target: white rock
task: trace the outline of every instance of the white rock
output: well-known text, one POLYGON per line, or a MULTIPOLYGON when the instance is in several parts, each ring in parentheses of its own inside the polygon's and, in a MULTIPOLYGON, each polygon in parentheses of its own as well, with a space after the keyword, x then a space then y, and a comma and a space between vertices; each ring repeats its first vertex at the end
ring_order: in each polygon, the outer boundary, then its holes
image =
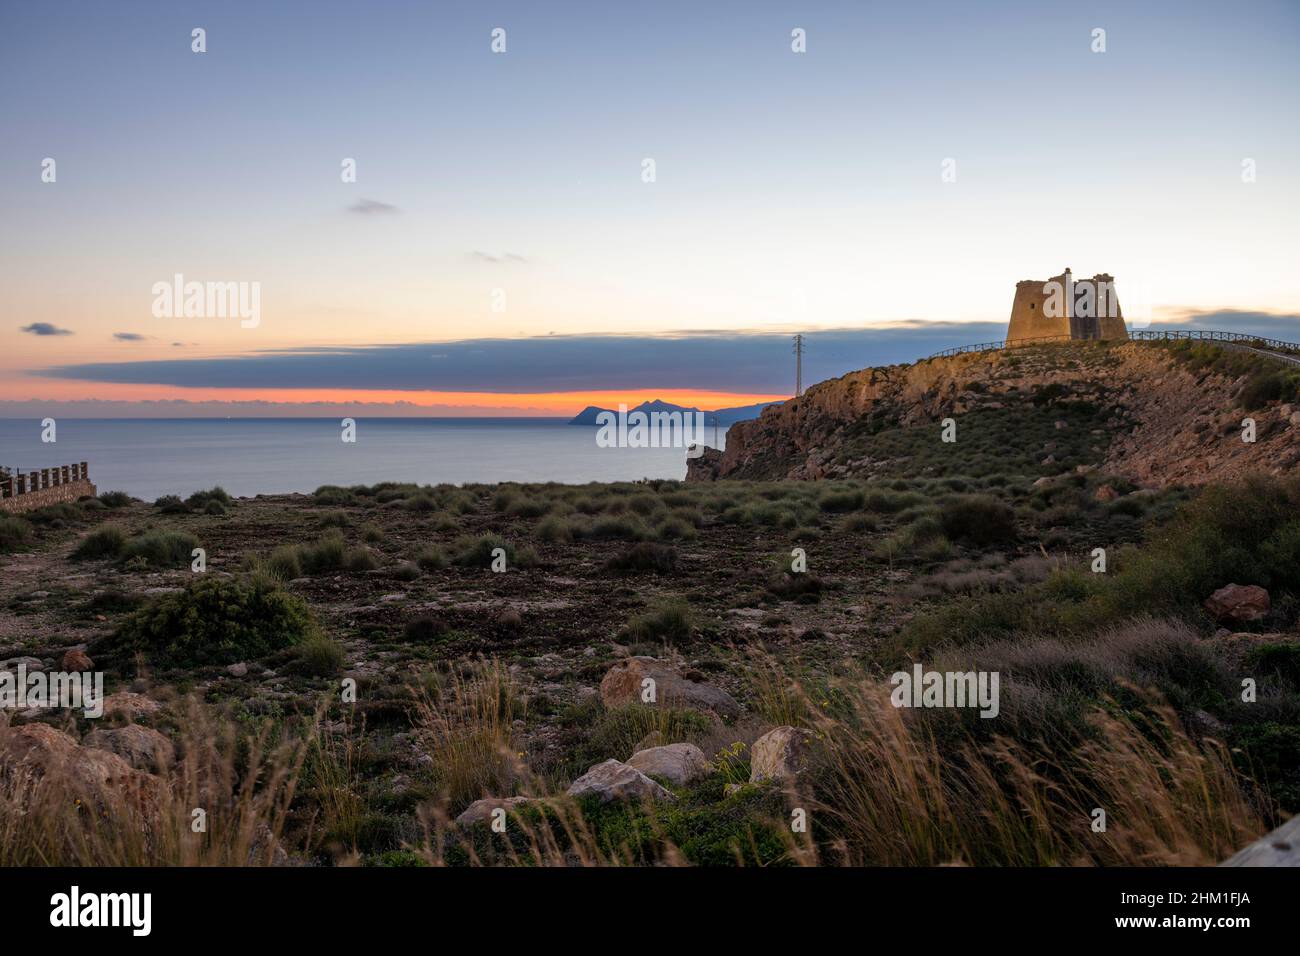
POLYGON ((676 743, 641 750, 632 755, 627 764, 645 774, 659 777, 681 787, 709 773, 709 761, 701 749, 690 743, 676 743))
POLYGON ((782 726, 768 732, 756 741, 751 749, 751 770, 750 781, 754 783, 770 780, 790 782, 807 768, 813 733, 789 726, 782 726))
POLYGON ((515 808, 531 802, 533 798, 521 796, 504 798, 494 797, 485 798, 475 801, 454 820, 457 825, 468 826, 489 819, 495 810, 500 809, 506 810, 508 816, 515 808))
POLYGON ((572 797, 597 796, 603 803, 621 799, 635 799, 648 798, 656 800, 668 800, 675 799, 671 793, 637 769, 617 760, 611 759, 592 767, 571 786, 567 792, 572 797))

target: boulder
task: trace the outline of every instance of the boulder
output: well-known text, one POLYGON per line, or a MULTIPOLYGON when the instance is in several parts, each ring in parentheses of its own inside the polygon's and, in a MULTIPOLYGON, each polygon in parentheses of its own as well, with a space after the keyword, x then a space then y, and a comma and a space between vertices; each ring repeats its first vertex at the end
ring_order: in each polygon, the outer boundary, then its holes
POLYGON ((229 676, 236 678, 240 678, 245 677, 248 673, 248 667, 247 663, 241 662, 237 662, 226 666, 226 671, 229 676))
POLYGON ((701 749, 691 743, 676 743, 671 745, 653 747, 638 751, 627 761, 627 765, 645 774, 660 777, 677 786, 685 785, 709 773, 709 761, 701 749))
POLYGON ((104 702, 104 710, 106 715, 121 715, 130 720, 134 720, 138 717, 152 714, 161 709, 161 705, 144 695, 132 692, 123 691, 108 696, 104 702))
POLYGON ((592 767, 572 784, 567 792, 569 796, 577 798, 595 796, 602 802, 627 799, 671 800, 675 797, 663 787, 635 768, 617 760, 611 759, 592 767))
POLYGON ((533 798, 521 796, 503 798, 497 797, 484 798, 473 802, 466 810, 456 817, 455 824, 462 826, 469 826, 490 819, 495 809, 505 809, 508 815, 520 806, 532 802, 533 798))
POLYGON ((1094 500, 1098 502, 1109 502, 1118 499, 1120 496, 1119 492, 1111 485, 1100 485, 1096 490, 1094 494, 1094 500))
POLYGON ((655 699, 653 703, 711 711, 723 717, 734 717, 740 713, 739 705, 728 693, 707 683, 694 681, 680 675, 676 669, 665 662, 649 657, 638 656, 625 659, 615 664, 603 678, 600 687, 601 699, 609 708, 642 702, 643 680, 654 680, 655 699))
POLYGON ((83 740, 83 746, 112 753, 122 758, 135 769, 150 772, 156 772, 173 764, 175 756, 174 746, 167 737, 155 730, 134 724, 117 728, 95 728, 83 740))
POLYGON ((73 648, 64 653, 62 660, 62 671, 67 672, 84 672, 93 670, 94 664, 83 649, 73 648))
POLYGON ((68 799, 96 806, 129 806, 152 816, 157 814, 162 786, 157 778, 134 769, 121 757, 103 750, 82 747, 68 734, 44 724, 34 723, 16 727, 0 728, 0 777, 27 776, 34 779, 46 779, 68 799))
POLYGON ((1264 588, 1253 585, 1245 585, 1229 584, 1215 591, 1204 603, 1205 609, 1218 620, 1224 620, 1243 623, 1257 621, 1265 617, 1271 609, 1270 595, 1264 588))
POLYGON ((814 736, 811 732, 788 726, 776 727, 761 737, 751 747, 751 766, 750 783, 756 783, 770 780, 788 784, 807 769, 814 736))

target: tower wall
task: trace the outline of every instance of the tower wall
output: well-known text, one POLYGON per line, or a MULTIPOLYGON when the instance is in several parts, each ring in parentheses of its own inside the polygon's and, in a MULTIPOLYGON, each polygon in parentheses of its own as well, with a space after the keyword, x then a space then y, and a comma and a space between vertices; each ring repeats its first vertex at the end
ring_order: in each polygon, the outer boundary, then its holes
POLYGON ((1107 308, 1101 312, 1099 319, 1100 325, 1100 338, 1105 339, 1129 339, 1117 294, 1115 290, 1113 277, 1108 274, 1099 274, 1092 277, 1095 283, 1108 283, 1107 300, 1107 308))
POLYGON ((1035 338, 1070 334, 1069 317, 1065 314, 1054 317, 1048 316, 1046 309, 1048 294, 1044 290, 1047 281, 1033 280, 1017 282, 1006 341, 1013 342, 1035 338))
POLYGON ((1081 298, 1089 287, 1094 293, 1094 316, 1082 315, 1065 291, 1071 274, 1067 271, 1048 280, 1024 280, 1017 283, 1006 339, 1011 344, 1029 339, 1065 336, 1075 339, 1127 339, 1128 335, 1119 306, 1113 278, 1107 274, 1098 274, 1087 280, 1074 281, 1074 299, 1081 298), (1050 304, 1061 314, 1048 315, 1050 294, 1046 289, 1049 283, 1058 283, 1063 294, 1050 304), (1104 303, 1097 293, 1101 283, 1107 284, 1104 303))

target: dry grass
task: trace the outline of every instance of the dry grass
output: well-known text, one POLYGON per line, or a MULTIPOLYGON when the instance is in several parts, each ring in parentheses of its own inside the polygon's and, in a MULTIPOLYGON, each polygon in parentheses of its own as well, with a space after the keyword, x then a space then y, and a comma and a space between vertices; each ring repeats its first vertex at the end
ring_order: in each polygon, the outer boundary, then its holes
MULTIPOLYGON (((10 765, 0 777, 0 866, 242 866, 274 863, 295 796, 308 740, 314 735, 315 723, 310 721, 297 738, 272 744, 268 726, 249 734, 198 705, 189 705, 179 733, 177 762, 163 768, 157 783, 141 789, 112 786, 94 789, 94 797, 73 768, 55 765, 44 773, 10 765), (206 832, 194 832, 196 808, 206 812, 206 832)), ((0 726, 0 752, 6 748, 10 728, 0 726)))
POLYGON ((430 675, 416 690, 416 740, 430 760, 433 777, 448 806, 460 809, 482 796, 508 794, 519 773, 521 755, 515 750, 512 725, 520 710, 519 693, 504 666, 496 661, 484 661, 446 675, 430 675))
POLYGON ((1267 830, 1222 745, 1210 740, 1199 746, 1185 735, 1173 710, 1155 699, 1143 714, 1098 708, 1090 715, 1097 734, 1072 753, 998 736, 985 745, 968 738, 941 746, 922 720, 891 705, 880 685, 844 686, 850 718, 819 717, 812 725, 825 741, 824 764, 815 798, 818 809, 832 819, 834 861, 854 865, 937 865, 955 863, 978 865, 1211 865, 1267 830), (1106 832, 1093 832, 1093 810, 1106 810, 1106 832))
MULTIPOLYGON (((1222 860, 1268 828, 1221 743, 1189 739, 1173 710, 1152 694, 1125 687, 1143 705, 1122 709, 1111 700, 1086 716, 1093 732, 1074 748, 1038 739, 973 734, 953 715, 900 710, 890 704, 887 683, 859 674, 805 688, 774 662, 756 657, 759 694, 770 716, 808 728, 819 740, 814 767, 789 794, 790 806, 808 808, 813 832, 793 835, 779 811, 771 818, 769 836, 784 845, 783 862, 795 865, 1208 865, 1222 860), (1106 831, 1092 829, 1094 808, 1106 810, 1106 831)), ((74 773, 56 770, 41 777, 11 772, 0 781, 0 865, 270 865, 282 844, 292 854, 327 854, 337 863, 356 862, 356 835, 366 811, 356 732, 320 736, 317 721, 306 722, 297 736, 272 745, 266 728, 247 735, 192 704, 180 729, 177 762, 160 774, 162 786, 151 802, 132 799, 122 791, 101 804, 78 800, 74 773), (194 834, 190 826, 194 807, 207 809, 208 833, 194 834)), ((699 822, 699 803, 601 808, 576 803, 533 775, 515 748, 511 724, 523 711, 518 689, 500 662, 485 661, 426 679, 416 690, 416 738, 441 796, 416 811, 423 837, 405 851, 428 865, 604 866, 689 863, 672 836, 699 822), (452 816, 478 797, 535 795, 534 803, 510 816, 509 838, 455 827, 452 816)), ((1125 642, 1113 635, 1101 642, 1108 648, 1162 640, 1153 632, 1125 642)), ((752 831, 737 831, 739 842, 759 839, 752 831)))

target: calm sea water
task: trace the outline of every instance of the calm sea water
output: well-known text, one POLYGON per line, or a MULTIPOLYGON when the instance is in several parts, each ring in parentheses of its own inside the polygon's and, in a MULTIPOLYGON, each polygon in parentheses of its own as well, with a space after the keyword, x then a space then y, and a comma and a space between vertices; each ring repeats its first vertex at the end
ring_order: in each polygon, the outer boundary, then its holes
MULTIPOLYGON (((38 419, 0 419, 0 465, 24 471, 87 460, 91 479, 101 491, 122 490, 148 501, 166 493, 184 495, 219 484, 235 496, 310 491, 323 484, 369 484, 390 480, 425 484, 510 481, 574 483, 685 477, 685 449, 600 448, 596 443, 597 428, 572 426, 559 419, 358 419, 356 444, 342 443, 340 419, 160 419, 126 420, 58 419, 55 444, 42 443, 38 419)), ((714 445, 711 428, 706 444, 714 445)))

